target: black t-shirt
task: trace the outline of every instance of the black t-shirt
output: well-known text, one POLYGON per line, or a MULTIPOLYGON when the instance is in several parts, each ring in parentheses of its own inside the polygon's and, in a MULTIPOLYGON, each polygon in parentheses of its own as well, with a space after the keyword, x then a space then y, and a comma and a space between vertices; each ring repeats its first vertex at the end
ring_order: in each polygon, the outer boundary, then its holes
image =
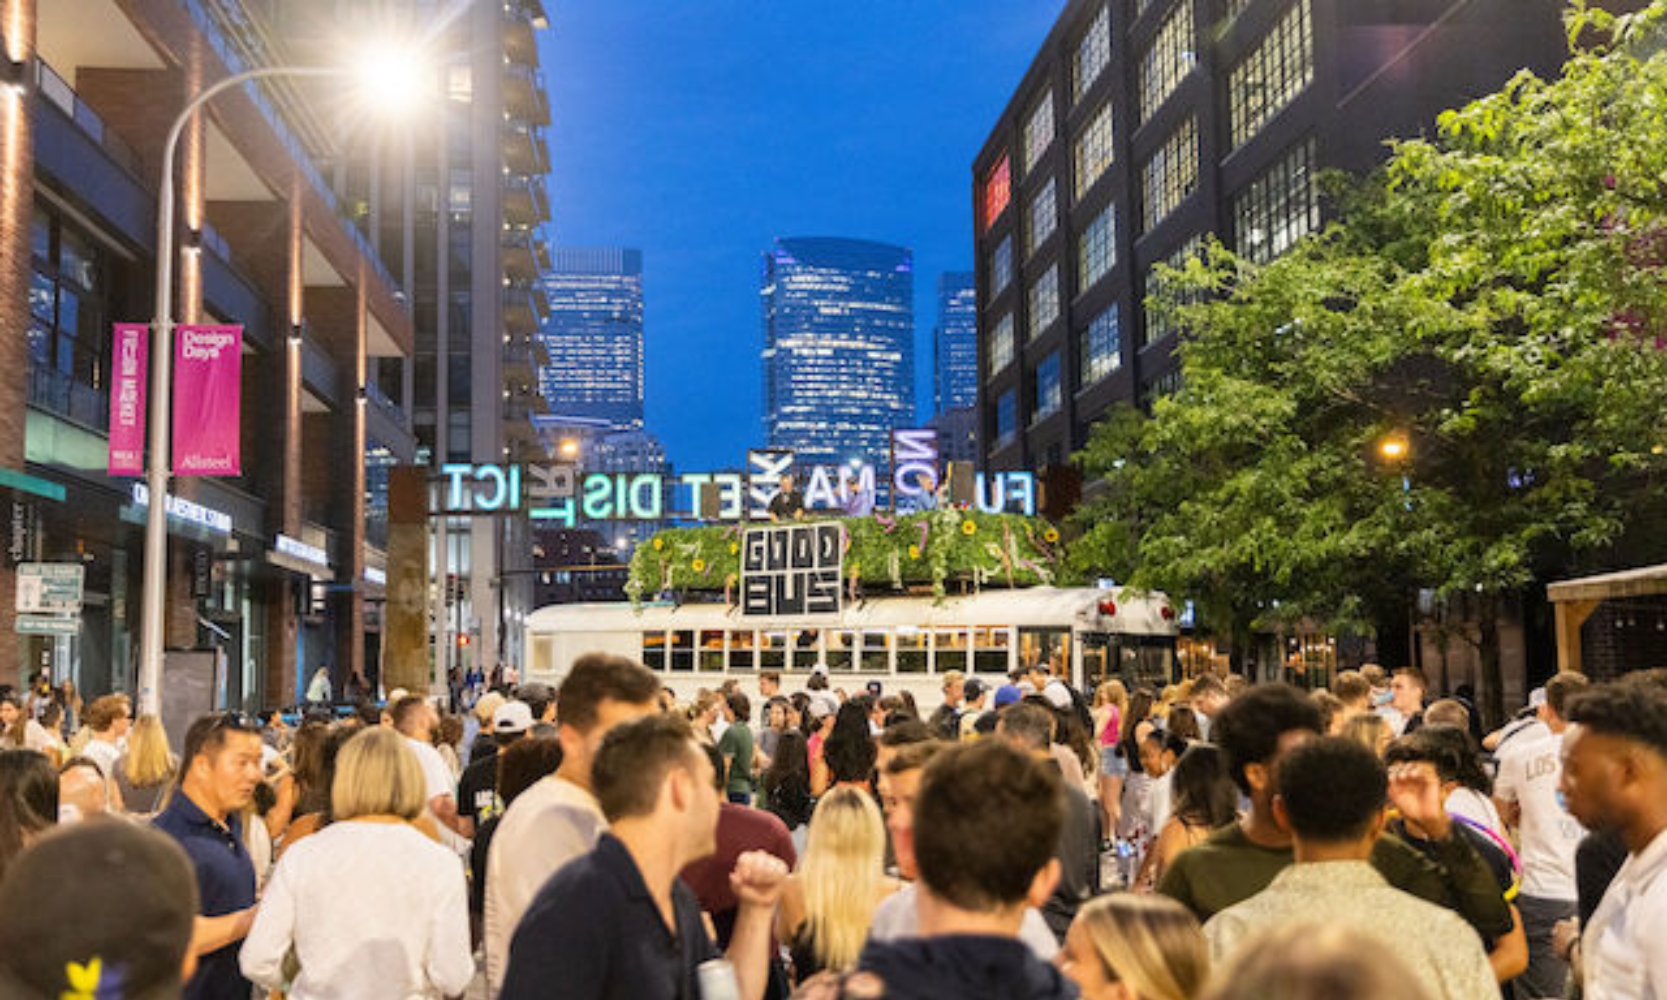
POLYGON ((767 508, 771 516, 779 520, 790 520, 803 512, 804 506, 803 494, 796 490, 778 491, 767 508))
POLYGON ((496 796, 497 773, 497 758, 495 753, 482 759, 473 761, 461 773, 457 787, 456 800, 459 815, 470 819, 478 825, 500 811, 496 796))
POLYGON ((593 851, 561 867, 540 890, 514 933, 500 1000, 539 1000, 552 995, 578 1000, 699 1000, 698 965, 721 956, 706 932, 698 899, 680 879, 673 884, 674 928, 667 928, 632 856, 618 839, 604 832, 593 851))

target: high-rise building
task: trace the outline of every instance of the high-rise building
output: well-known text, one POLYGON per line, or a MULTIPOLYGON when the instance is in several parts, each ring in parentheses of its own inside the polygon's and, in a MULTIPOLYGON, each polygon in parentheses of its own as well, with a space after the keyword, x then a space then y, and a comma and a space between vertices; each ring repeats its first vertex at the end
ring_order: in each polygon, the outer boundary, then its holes
POLYGON ((1070 0, 973 163, 980 350, 980 440, 986 466, 1002 469, 1059 465, 1085 444, 1091 425, 1117 401, 1147 401, 1178 386, 1177 328, 1146 306, 1157 264, 1181 264, 1213 233, 1251 261, 1270 260, 1319 227, 1324 211, 1314 179, 1324 168, 1367 171, 1386 156, 1385 139, 1429 133, 1439 112, 1496 89, 1522 69, 1554 74, 1566 55, 1561 0, 1138 0, 1070 0))
POLYGON ((767 445, 796 451, 800 464, 839 464, 856 459, 882 468, 889 454, 889 431, 913 423, 913 263, 910 249, 873 242, 836 238, 776 239, 773 249, 764 255, 761 293, 764 331, 764 420, 767 445))
POLYGON ((616 428, 642 428, 644 417, 644 374, 642 257, 639 250, 608 248, 556 248, 553 267, 540 279, 550 307, 540 335, 546 346, 550 361, 539 368, 539 388, 553 416, 560 418, 579 418, 602 421, 616 428))
POLYGON ((947 272, 940 275, 938 286, 938 320, 934 332, 934 361, 935 413, 976 405, 978 384, 977 319, 977 302, 974 272, 947 272))

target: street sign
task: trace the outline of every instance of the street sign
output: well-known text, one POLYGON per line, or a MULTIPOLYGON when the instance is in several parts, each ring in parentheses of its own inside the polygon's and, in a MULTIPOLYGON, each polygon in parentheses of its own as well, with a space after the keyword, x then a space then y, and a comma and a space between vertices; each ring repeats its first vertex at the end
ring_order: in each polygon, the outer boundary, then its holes
POLYGON ((16 619, 16 633, 30 635, 73 636, 79 633, 81 625, 81 616, 19 615, 16 619))
POLYGON ((21 614, 77 614, 81 611, 85 567, 79 563, 23 563, 18 566, 16 577, 16 613, 21 614))

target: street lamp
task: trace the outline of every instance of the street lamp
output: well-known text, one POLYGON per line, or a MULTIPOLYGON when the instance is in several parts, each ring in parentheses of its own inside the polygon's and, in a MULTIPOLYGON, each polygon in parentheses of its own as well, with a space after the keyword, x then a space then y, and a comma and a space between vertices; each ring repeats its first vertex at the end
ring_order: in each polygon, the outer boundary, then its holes
POLYGON ((152 327, 149 450, 146 479, 150 498, 147 511, 141 603, 141 643, 138 674, 138 713, 160 714, 160 683, 162 667, 165 584, 167 490, 170 478, 169 457, 173 346, 174 165, 178 143, 186 125, 204 104, 220 93, 256 79, 279 77, 358 77, 373 98, 387 106, 410 105, 422 89, 415 59, 395 56, 392 50, 380 50, 355 66, 267 66, 244 71, 217 81, 188 102, 171 125, 163 149, 158 199, 155 304, 152 327))
POLYGON ((1405 459, 1409 454, 1410 446, 1406 438, 1398 434, 1394 434, 1381 440, 1378 447, 1379 452, 1382 457, 1391 461, 1399 461, 1405 459))
POLYGON ((565 458, 575 458, 579 455, 580 447, 578 440, 574 438, 565 438, 560 442, 559 449, 559 454, 565 458))

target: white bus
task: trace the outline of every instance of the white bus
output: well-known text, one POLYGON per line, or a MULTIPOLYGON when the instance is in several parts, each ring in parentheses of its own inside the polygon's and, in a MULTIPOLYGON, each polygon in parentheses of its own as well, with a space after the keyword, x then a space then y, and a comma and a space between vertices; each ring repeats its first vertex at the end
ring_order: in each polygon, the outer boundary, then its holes
POLYGON ((1175 680, 1178 617, 1163 594, 1115 590, 1033 587, 935 599, 914 596, 876 597, 851 605, 836 617, 748 619, 735 606, 713 603, 580 604, 547 606, 532 613, 526 621, 524 679, 558 684, 575 658, 592 650, 622 655, 647 664, 683 699, 701 688, 717 688, 727 679, 754 677, 762 670, 781 671, 784 690, 798 690, 816 667, 826 668, 830 686, 855 693, 877 679, 887 694, 908 688, 924 708, 938 703, 941 674, 953 669, 999 685, 1016 666, 1048 661, 1062 646, 1070 655, 1070 676, 1081 691, 1102 676, 1120 677, 1127 683, 1164 684, 1175 680))

